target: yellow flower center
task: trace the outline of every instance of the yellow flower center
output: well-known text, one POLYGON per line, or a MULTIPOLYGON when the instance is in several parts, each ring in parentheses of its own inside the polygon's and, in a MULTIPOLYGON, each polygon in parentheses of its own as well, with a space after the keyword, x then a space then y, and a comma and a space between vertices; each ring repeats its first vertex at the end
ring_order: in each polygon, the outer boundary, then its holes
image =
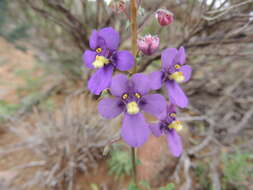
POLYGON ((178 131, 182 130, 183 126, 180 121, 173 121, 169 126, 168 124, 168 128, 173 129, 175 129, 178 133, 178 131))
POLYGON ((138 93, 135 93, 135 97, 138 99, 142 98, 140 97, 142 96, 138 93))
POLYGON ((182 72, 174 72, 174 73, 170 75, 170 79, 172 79, 179 83, 184 81, 185 79, 185 78, 182 72))
POLYGON ((109 63, 109 60, 103 56, 96 56, 96 60, 92 63, 95 68, 101 68, 105 65, 109 63))
POLYGON ((122 99, 125 100, 130 96, 126 93, 122 95, 122 99))
POLYGON ((175 69, 177 69, 181 68, 181 65, 177 64, 174 65, 175 69))
POLYGON ((101 53, 102 51, 102 49, 101 48, 97 48, 96 51, 97 53, 101 53))
POLYGON ((133 115, 138 113, 140 110, 137 103, 134 101, 133 101, 127 104, 127 110, 128 114, 129 114, 133 115))

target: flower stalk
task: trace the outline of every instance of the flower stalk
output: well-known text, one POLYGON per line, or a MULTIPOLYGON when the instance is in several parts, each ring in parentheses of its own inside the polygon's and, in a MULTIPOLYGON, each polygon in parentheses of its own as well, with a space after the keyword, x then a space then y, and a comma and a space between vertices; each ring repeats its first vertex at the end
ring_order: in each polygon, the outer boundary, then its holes
MULTIPOLYGON (((134 58, 137 54, 137 4, 136 0, 131 0, 131 13, 130 17, 131 23, 131 39, 132 37, 131 42, 132 42, 131 45, 132 54, 134 55, 134 58)), ((136 73, 137 67, 136 69, 136 64, 133 69, 133 73, 136 73)))
MULTIPOLYGON (((131 13, 130 17, 131 25, 131 39, 132 37, 131 44, 131 48, 133 56, 136 57, 137 53, 137 4, 136 0, 131 0, 131 13)), ((133 147, 132 146, 131 151, 132 164, 133 170, 133 179, 135 183, 136 185, 137 183, 137 177, 136 167, 135 152, 135 148, 133 147)), ((135 64, 133 68, 133 74, 136 73, 137 69, 137 65, 135 64)))
POLYGON ((135 148, 133 147, 131 147, 131 151, 132 165, 133 179, 135 184, 137 184, 137 179, 136 175, 137 175, 136 169, 136 165, 135 152, 135 148))

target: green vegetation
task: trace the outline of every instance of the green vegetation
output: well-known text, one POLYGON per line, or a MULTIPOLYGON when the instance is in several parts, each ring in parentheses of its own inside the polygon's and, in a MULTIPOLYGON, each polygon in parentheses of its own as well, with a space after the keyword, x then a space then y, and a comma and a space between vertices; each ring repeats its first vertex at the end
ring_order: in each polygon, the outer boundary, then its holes
POLYGON ((194 168, 194 172, 196 176, 196 178, 203 189, 210 189, 210 181, 207 175, 208 173, 208 165, 207 165, 204 163, 200 163, 200 164, 195 167, 197 168, 194 168))
POLYGON ((0 33, 1 35, 1 31, 2 29, 4 24, 5 24, 7 17, 7 0, 1 0, 0 3, 0 33))
POLYGON ((9 116, 16 112, 20 107, 20 105, 18 104, 12 104, 5 102, 7 101, 1 100, 0 101, 0 115, 7 116, 9 116))
MULTIPOLYGON (((10 3, 6 0, 1 0, 0 3, 0 36, 4 36, 3 37, 10 42, 14 42, 20 39, 27 38, 28 36, 27 31, 29 27, 28 28, 28 24, 22 23, 20 23, 16 24, 14 28, 8 27, 6 27, 6 24, 10 21, 8 7, 8 3, 10 3)), ((19 46, 20 50, 21 49, 23 48, 19 46)))
MULTIPOLYGON (((134 183, 130 183, 127 190, 139 190, 141 189, 139 187, 143 187, 144 188, 148 190, 152 190, 152 189, 149 183, 145 181, 143 181, 139 182, 139 186, 138 188, 138 186, 134 183)), ((170 183, 164 186, 159 188, 158 190, 174 190, 175 187, 174 184, 170 183)))
POLYGON ((253 177, 253 168, 252 164, 253 158, 253 154, 248 152, 242 152, 237 150, 235 153, 231 154, 223 154, 222 157, 222 161, 224 165, 223 171, 224 175, 223 182, 223 189, 226 190, 228 185, 228 184, 232 184, 234 186, 238 189, 243 189, 243 188, 241 184, 249 179, 253 177))
POLYGON ((113 175, 112 174, 117 178, 125 176, 129 176, 131 174, 132 168, 131 158, 129 153, 127 150, 123 150, 123 146, 121 145, 114 145, 111 152, 110 153, 110 159, 108 159, 109 173, 109 174, 113 175))
POLYGON ((171 184, 167 184, 166 186, 159 188, 159 190, 173 190, 175 188, 174 184, 170 183, 171 184))
POLYGON ((90 183, 90 186, 91 190, 99 190, 99 188, 97 184, 92 183, 91 185, 90 183))
MULTIPOLYGON (((222 154, 221 159, 222 168, 223 177, 221 174, 221 182, 222 190, 229 190, 232 188, 238 189, 239 190, 243 190, 244 188, 243 184, 247 184, 253 176, 253 165, 252 167, 253 156, 250 152, 246 152, 237 151, 233 153, 226 153, 222 154)), ((204 163, 199 163, 194 169, 194 173, 198 182, 203 189, 208 190, 213 190, 211 184, 209 176, 208 165, 204 163)))

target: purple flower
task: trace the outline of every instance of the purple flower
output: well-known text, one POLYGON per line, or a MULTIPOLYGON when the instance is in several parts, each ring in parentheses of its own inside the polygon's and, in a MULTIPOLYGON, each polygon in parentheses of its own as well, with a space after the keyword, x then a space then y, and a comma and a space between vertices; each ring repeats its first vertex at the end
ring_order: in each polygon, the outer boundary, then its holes
POLYGON ((183 150, 181 139, 181 138, 177 133, 178 130, 179 132, 182 128, 182 126, 181 122, 176 120, 176 113, 175 106, 171 104, 172 105, 167 106, 167 110, 166 111, 161 117, 159 123, 151 124, 150 123, 150 128, 154 136, 155 135, 157 137, 161 136, 163 134, 167 136, 167 139, 168 145, 173 156, 174 155, 175 157, 179 157, 181 154, 183 150))
POLYGON ((118 74, 112 80, 110 88, 110 92, 115 97, 111 98, 105 98, 99 102, 98 109, 101 115, 107 119, 111 119, 117 116, 123 112, 124 114, 123 122, 121 130, 121 135, 124 141, 133 147, 138 147, 142 145, 148 138, 150 134, 150 130, 146 121, 142 113, 142 111, 146 112, 157 117, 166 110, 166 101, 164 97, 158 94, 147 94, 150 90, 149 83, 149 79, 147 75, 141 74, 134 74, 131 79, 128 79, 126 75, 118 74))
POLYGON ((138 47, 141 52, 146 55, 151 55, 156 51, 159 46, 159 43, 160 41, 158 36, 153 36, 149 34, 150 35, 146 35, 143 37, 139 37, 138 42, 137 40, 138 47))
POLYGON ((186 82, 190 79, 192 70, 190 66, 186 65, 185 64, 186 55, 185 57, 185 51, 183 47, 182 47, 178 50, 174 48, 168 48, 163 51, 161 56, 162 62, 162 69, 161 71, 157 71, 150 74, 150 84, 152 89, 155 90, 160 89, 162 84, 165 83, 166 86, 168 91, 168 95, 172 104, 174 104, 182 108, 187 107, 188 103, 188 99, 178 83, 185 82, 186 82))
POLYGON ((88 82, 88 87, 91 92, 97 95, 101 93, 105 89, 109 87, 112 77, 113 72, 115 68, 121 71, 125 71, 131 69, 134 64, 134 58, 132 54, 128 51, 117 51, 119 44, 120 40, 119 33, 112 28, 108 27, 102 29, 98 31, 94 30, 93 31, 89 39, 89 43, 91 50, 86 50, 83 55, 83 60, 86 66, 91 69, 97 69, 97 71, 93 74, 88 82))

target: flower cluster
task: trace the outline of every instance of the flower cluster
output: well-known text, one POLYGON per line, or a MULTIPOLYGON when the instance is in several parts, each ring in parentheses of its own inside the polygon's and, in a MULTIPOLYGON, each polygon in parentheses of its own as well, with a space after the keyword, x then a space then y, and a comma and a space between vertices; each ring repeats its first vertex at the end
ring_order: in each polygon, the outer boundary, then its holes
MULTIPOLYGON (((188 106, 188 99, 179 85, 179 83, 187 82, 190 78, 191 74, 191 67, 185 64, 186 55, 183 46, 178 50, 174 48, 168 48, 163 51, 161 55, 162 66, 160 70, 154 72, 149 74, 136 73, 130 77, 124 74, 117 74, 113 77, 114 70, 126 71, 130 70, 134 64, 134 57, 129 51, 123 50, 118 50, 120 39, 119 34, 112 27, 104 28, 98 31, 94 30, 91 35, 89 40, 91 50, 86 50, 83 55, 83 61, 88 68, 97 70, 91 77, 88 82, 88 88, 94 94, 99 95, 104 89, 109 89, 110 97, 105 97, 99 102, 98 109, 99 113, 106 119, 112 119, 123 113, 123 120, 121 130, 121 135, 124 141, 133 147, 138 147, 144 144, 152 132, 157 138, 163 134, 167 136, 169 148, 174 156, 180 156, 183 149, 180 137, 177 133, 182 127, 181 122, 176 120, 176 106, 183 108, 188 106), (166 87, 170 104, 166 100, 164 96, 152 92, 156 90, 161 89, 163 85, 166 87), (157 123, 150 123, 145 119, 144 112, 154 116, 159 120, 157 123)), ((159 38, 148 35, 146 37, 139 39, 138 44, 142 51, 146 55, 150 55, 159 47, 159 38)))
POLYGON ((94 30, 91 35, 89 39, 89 43, 91 50, 86 50, 83 55, 83 60, 87 67, 91 69, 95 69, 97 70, 92 76, 88 82, 88 87, 91 92, 97 95, 99 95, 102 91, 110 86, 111 81, 114 69, 117 69, 121 71, 126 71, 132 68, 134 64, 134 58, 132 54, 128 51, 121 51, 117 50, 119 46, 120 38, 119 33, 112 28, 108 27, 102 29, 98 31, 94 30))

